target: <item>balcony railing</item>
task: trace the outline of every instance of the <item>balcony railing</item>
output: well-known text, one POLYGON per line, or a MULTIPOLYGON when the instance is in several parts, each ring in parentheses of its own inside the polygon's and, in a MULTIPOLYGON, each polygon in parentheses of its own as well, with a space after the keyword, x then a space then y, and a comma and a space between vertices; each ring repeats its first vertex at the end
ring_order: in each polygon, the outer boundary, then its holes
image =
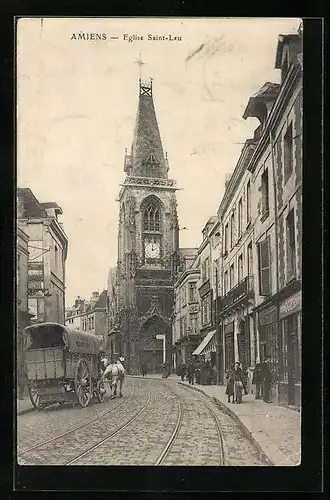
POLYGON ((228 308, 234 305, 244 299, 246 299, 252 296, 254 292, 254 287, 253 276, 247 276, 235 286, 224 296, 219 300, 219 306, 218 313, 219 313, 228 308))

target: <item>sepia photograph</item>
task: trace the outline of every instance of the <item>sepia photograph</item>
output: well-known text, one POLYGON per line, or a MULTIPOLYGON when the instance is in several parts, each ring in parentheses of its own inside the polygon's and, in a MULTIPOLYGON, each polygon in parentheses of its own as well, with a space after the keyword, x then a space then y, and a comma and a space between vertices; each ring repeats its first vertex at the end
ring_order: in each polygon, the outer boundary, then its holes
POLYGON ((136 466, 295 467, 301 464, 302 352, 303 23, 299 18, 110 18, 20 17, 16 27, 16 105, 17 155, 16 218, 16 459, 19 466, 136 466))

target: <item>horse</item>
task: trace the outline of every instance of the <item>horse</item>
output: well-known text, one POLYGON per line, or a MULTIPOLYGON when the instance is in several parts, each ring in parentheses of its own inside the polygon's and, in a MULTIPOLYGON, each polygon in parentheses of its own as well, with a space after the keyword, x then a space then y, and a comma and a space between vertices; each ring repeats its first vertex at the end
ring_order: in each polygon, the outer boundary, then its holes
POLYGON ((117 363, 111 363, 107 365, 101 377, 101 382, 106 378, 109 384, 111 395, 112 400, 117 394, 117 386, 119 380, 119 396, 122 397, 122 388, 126 372, 125 369, 120 361, 115 362, 117 363))

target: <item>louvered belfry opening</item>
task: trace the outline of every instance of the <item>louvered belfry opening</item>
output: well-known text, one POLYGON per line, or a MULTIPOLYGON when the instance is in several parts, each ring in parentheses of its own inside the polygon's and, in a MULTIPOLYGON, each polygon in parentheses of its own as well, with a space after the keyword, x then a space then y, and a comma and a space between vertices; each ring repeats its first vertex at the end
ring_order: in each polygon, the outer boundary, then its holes
POLYGON ((152 199, 148 201, 144 210, 144 231, 160 231, 160 207, 156 200, 152 199))

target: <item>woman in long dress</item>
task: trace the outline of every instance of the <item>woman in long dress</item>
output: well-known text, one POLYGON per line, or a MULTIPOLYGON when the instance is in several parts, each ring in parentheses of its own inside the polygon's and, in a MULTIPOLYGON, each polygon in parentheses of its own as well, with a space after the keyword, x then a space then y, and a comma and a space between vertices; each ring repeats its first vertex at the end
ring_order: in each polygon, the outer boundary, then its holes
POLYGON ((226 394, 228 397, 228 403, 232 402, 233 404, 234 402, 234 395, 235 397, 234 388, 234 380, 235 382, 234 369, 235 369, 234 364, 227 372, 226 377, 227 381, 226 394), (229 399, 232 398, 232 401, 229 399))

